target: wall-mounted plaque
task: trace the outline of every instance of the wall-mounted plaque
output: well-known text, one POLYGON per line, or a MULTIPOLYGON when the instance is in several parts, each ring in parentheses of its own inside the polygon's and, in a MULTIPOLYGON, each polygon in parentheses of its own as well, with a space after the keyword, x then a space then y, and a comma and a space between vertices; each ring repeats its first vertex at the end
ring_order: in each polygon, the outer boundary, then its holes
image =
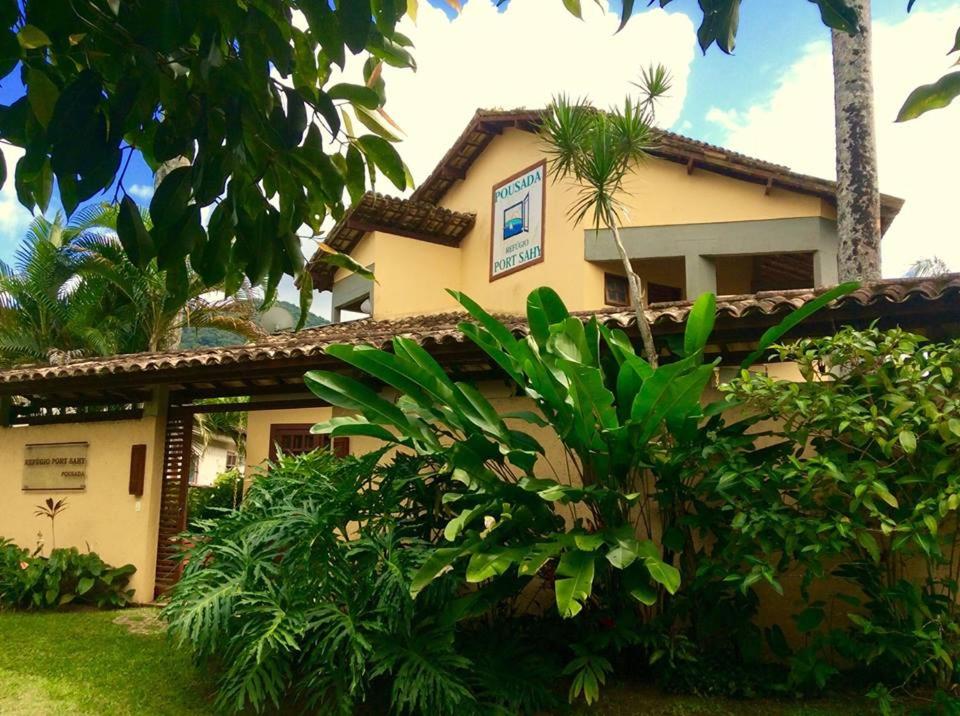
POLYGON ((493 203, 490 277, 491 281, 540 262, 544 260, 544 224, 546 165, 543 161, 524 170, 493 187, 493 203))
POLYGON ((22 470, 22 490, 76 491, 85 489, 87 466, 88 443, 84 442, 68 443, 30 444, 25 446, 22 470))

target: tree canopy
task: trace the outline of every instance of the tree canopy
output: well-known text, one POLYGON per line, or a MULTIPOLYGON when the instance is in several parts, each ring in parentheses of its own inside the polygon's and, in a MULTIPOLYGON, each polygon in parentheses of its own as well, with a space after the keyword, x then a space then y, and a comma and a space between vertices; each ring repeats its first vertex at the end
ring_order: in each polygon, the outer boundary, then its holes
MULTIPOLYGON (((148 230, 129 196, 122 201, 117 233, 128 255, 140 267, 156 257, 172 296, 186 297, 189 265, 208 286, 223 282, 229 294, 245 280, 265 285, 268 302, 285 273, 299 278, 305 307, 313 290, 300 247, 300 232, 317 236, 326 217, 341 218, 347 205, 383 176, 402 192, 412 183, 409 172, 393 145, 399 134, 387 112, 383 66, 416 69, 410 39, 396 29, 403 16, 416 16, 418 0, 248 0, 0 0, 0 79, 17 71, 24 90, 12 103, 0 107, 0 142, 24 150, 13 177, 19 199, 27 208, 46 210, 56 187, 68 218, 83 203, 115 186, 115 196, 125 195, 124 174, 135 151, 155 170, 176 159, 182 164, 164 176, 149 207, 156 223, 148 230), (344 83, 338 78, 352 56, 362 64, 362 83, 344 83)), ((735 47, 741 0, 700 0, 699 44, 705 50, 714 44, 729 54, 735 47)), ((845 0, 811 0, 828 26, 855 33, 858 18, 845 0)), ((622 1, 621 28, 640 5, 633 0, 622 1)), ((324 260, 358 271, 349 258, 332 251, 324 260)), ((582 0, 563 0, 565 6, 579 17, 582 0)), ((652 0, 664 8, 675 0, 652 0)), ((0 161, 0 183, 8 179, 0 161)))

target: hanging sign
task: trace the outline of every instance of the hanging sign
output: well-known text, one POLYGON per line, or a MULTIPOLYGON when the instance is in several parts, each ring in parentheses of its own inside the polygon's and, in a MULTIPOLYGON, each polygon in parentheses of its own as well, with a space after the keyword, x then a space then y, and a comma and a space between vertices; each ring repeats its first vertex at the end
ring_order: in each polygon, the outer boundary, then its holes
POLYGON ((32 444, 25 445, 22 478, 22 490, 76 491, 85 489, 88 443, 84 442, 68 443, 32 444))
POLYGON ((542 161, 501 182, 493 187, 493 200, 490 281, 543 261, 544 251, 544 225, 546 162, 542 161))

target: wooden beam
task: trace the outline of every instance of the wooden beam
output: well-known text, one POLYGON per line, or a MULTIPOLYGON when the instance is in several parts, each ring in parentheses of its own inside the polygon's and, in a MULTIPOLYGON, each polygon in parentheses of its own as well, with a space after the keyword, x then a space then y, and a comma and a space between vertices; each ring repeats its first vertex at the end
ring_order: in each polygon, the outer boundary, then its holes
POLYGON ((20 425, 34 426, 41 425, 50 425, 74 423, 85 423, 115 421, 140 420, 143 416, 143 409, 135 409, 133 410, 100 412, 87 414, 67 413, 55 415, 33 416, 17 416, 13 418, 13 424, 20 425))
POLYGON ((764 190, 764 195, 769 196, 772 190, 774 183, 774 176, 772 175, 767 178, 764 190))
POLYGON ((192 414, 206 413, 247 412, 258 412, 262 411, 317 408, 330 407, 330 403, 318 398, 305 398, 303 399, 293 399, 269 401, 218 403, 211 404, 195 403, 188 405, 171 407, 171 412, 188 412, 192 414))
POLYGON ((690 156, 687 162, 686 167, 686 171, 687 175, 692 175, 695 167, 695 158, 692 156, 690 156))

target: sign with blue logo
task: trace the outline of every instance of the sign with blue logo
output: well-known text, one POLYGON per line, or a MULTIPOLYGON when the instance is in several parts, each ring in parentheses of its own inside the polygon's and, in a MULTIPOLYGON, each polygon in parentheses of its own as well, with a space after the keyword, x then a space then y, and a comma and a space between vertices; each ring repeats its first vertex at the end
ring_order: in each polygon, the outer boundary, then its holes
POLYGON ((543 161, 516 174, 493 187, 493 200, 490 280, 502 277, 543 260, 546 161, 543 161))

